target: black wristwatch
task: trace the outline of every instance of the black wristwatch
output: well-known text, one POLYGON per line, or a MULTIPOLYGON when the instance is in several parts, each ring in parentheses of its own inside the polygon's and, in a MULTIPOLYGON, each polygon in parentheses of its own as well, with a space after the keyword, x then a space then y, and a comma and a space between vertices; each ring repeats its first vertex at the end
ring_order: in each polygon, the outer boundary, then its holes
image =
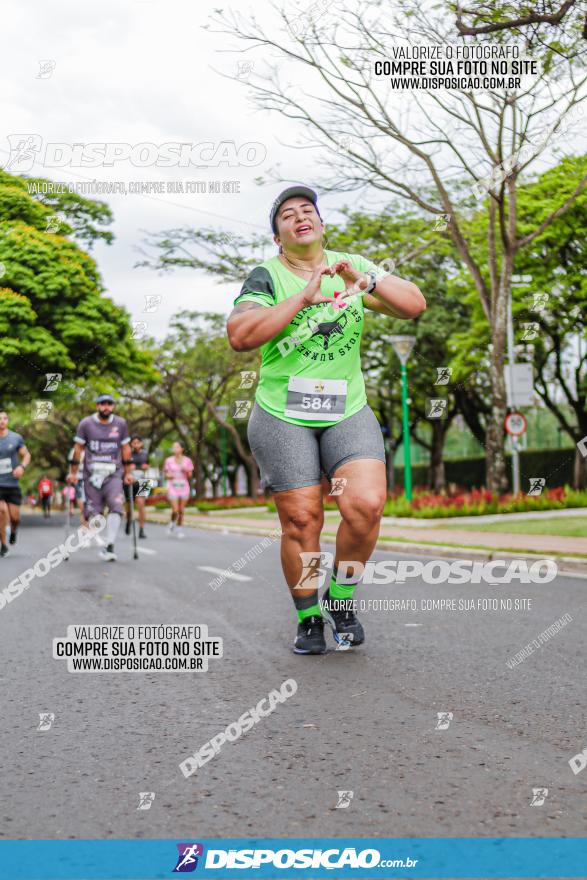
POLYGON ((377 275, 373 270, 367 273, 370 279, 369 285, 367 287, 364 291, 364 294, 368 294, 372 293, 376 286, 377 280, 377 275))

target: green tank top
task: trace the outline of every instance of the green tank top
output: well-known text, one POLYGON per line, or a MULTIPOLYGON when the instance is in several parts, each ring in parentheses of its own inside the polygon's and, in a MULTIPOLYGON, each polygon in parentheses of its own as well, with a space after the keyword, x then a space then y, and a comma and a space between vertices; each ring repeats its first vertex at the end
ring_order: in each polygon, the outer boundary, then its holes
MULTIPOLYGON (((354 296, 343 309, 334 310, 331 303, 311 305, 298 312, 289 325, 260 348, 261 356, 260 376, 255 397, 258 404, 273 416, 294 424, 324 428, 351 416, 363 408, 367 401, 360 360, 360 344, 364 323, 364 308, 362 296, 354 296)), ((307 280, 293 273, 275 255, 252 270, 233 304, 250 300, 268 308, 304 290, 307 280)), ((324 251, 328 266, 344 259, 360 272, 379 271, 373 263, 360 256, 330 251, 324 251)), ((323 296, 334 296, 335 292, 345 289, 340 276, 323 278, 321 288, 323 296)))

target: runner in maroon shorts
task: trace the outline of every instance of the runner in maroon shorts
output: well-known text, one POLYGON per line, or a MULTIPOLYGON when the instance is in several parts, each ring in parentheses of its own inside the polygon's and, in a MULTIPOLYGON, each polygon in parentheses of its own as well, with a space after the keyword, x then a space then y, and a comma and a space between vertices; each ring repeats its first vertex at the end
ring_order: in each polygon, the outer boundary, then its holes
POLYGON ((83 472, 85 495, 85 516, 88 521, 92 516, 103 513, 104 507, 108 508, 106 527, 106 547, 100 551, 100 557, 108 561, 115 561, 114 543, 122 519, 124 506, 123 483, 129 485, 133 482, 129 431, 126 421, 113 413, 115 402, 110 394, 102 394, 96 399, 97 413, 83 419, 78 426, 75 438, 75 445, 68 482, 76 482, 82 450, 85 450, 83 472))

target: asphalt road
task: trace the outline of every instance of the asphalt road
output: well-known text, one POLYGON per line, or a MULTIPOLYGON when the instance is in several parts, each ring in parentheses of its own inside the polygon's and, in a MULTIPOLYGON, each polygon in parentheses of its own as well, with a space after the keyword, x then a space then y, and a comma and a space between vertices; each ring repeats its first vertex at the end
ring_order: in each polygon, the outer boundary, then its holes
MULTIPOLYGON (((0 667, 2 674, 2 784, 0 835, 4 838, 278 837, 579 836, 585 835, 587 770, 574 776, 567 761, 587 746, 585 707, 585 630, 587 579, 561 576, 548 585, 427 585, 421 581, 361 587, 362 597, 416 599, 505 597, 531 599, 531 608, 518 611, 366 611, 362 615, 368 642, 356 651, 307 658, 291 653, 296 618, 279 567, 279 544, 274 543, 240 571, 247 581, 228 580, 214 591, 208 584, 215 574, 200 567, 224 569, 257 543, 257 537, 187 530, 183 541, 167 536, 161 526, 150 525, 139 561, 132 561, 129 538, 120 537, 118 563, 102 563, 95 548, 78 552, 0 610, 0 667), (52 659, 52 638, 64 635, 68 624, 124 624, 208 624, 210 635, 224 639, 224 658, 211 660, 208 672, 71 674, 63 661, 52 659), (289 677, 297 680, 298 692, 186 780, 178 768, 181 762, 289 677), (521 665, 509 670, 505 662, 566 612, 573 621, 521 665), (542 807, 529 805, 536 786, 550 790, 542 807), (139 792, 156 792, 150 809, 138 810, 139 792), (336 809, 338 791, 353 791, 349 807, 336 809), (448 729, 436 730, 438 712, 453 712, 448 729), (49 730, 39 731, 39 714, 49 712, 55 716, 49 730)), ((0 561, 2 588, 63 539, 62 520, 28 516, 9 557, 0 561)), ((394 559, 393 554, 377 553, 375 559, 394 559)))

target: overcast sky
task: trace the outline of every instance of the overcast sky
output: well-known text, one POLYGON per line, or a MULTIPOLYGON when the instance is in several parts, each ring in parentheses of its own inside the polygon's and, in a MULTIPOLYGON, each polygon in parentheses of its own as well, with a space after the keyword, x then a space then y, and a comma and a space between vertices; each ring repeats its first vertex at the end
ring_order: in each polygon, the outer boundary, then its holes
MULTIPOLYGON (((128 161, 106 168, 49 168, 37 163, 30 172, 54 180, 195 181, 239 181, 240 193, 103 196, 113 210, 115 241, 111 246, 98 245, 93 251, 111 297, 128 308, 134 318, 148 321, 150 334, 161 335, 173 313, 183 308, 228 311, 236 292, 235 285, 217 283, 203 273, 186 270, 161 276, 149 270, 133 268, 144 230, 155 231, 186 225, 211 225, 242 233, 268 231, 269 206, 283 184, 260 188, 252 182, 270 166, 281 160, 294 180, 313 178, 307 152, 280 146, 276 137, 277 119, 257 112, 247 97, 247 83, 231 81, 213 70, 236 76, 239 62, 249 57, 239 53, 228 55, 219 51, 237 45, 222 35, 212 35, 201 29, 215 5, 209 2, 181 2, 177 0, 123 3, 107 0, 98 6, 53 0, 50 4, 37 4, 32 15, 30 5, 12 3, 3 24, 5 49, 0 56, 2 75, 0 163, 4 164, 8 154, 7 134, 37 133, 45 143, 119 142, 128 144, 179 142, 235 142, 237 147, 253 140, 264 146, 250 156, 263 161, 250 167, 181 168, 135 167, 128 161), (161 294, 163 302, 155 315, 142 316, 145 294, 161 294), (38 78, 41 60, 53 60, 56 66, 50 77, 38 78)), ((279 118, 279 139, 295 140, 294 126, 279 118)))
MULTIPOLYGON (((298 149, 282 145, 299 142, 300 125, 275 113, 259 112, 249 98, 246 84, 222 76, 236 76, 239 63, 254 59, 260 65, 259 55, 222 51, 239 46, 232 38, 201 29, 218 3, 175 0, 146 0, 142 2, 106 0, 99 5, 53 0, 46 4, 6 4, 3 13, 3 48, 0 59, 3 88, 0 98, 0 165, 8 158, 9 134, 36 133, 47 143, 119 142, 128 144, 182 142, 261 142, 260 163, 250 167, 185 168, 137 167, 126 161, 109 168, 49 168, 37 162, 29 172, 58 181, 90 180, 151 181, 239 181, 241 193, 137 195, 110 195, 103 197, 113 210, 115 241, 112 246, 98 245, 93 251, 111 298, 127 307, 134 320, 147 320, 149 333, 162 336, 172 314, 183 308, 228 312, 239 286, 217 283, 203 273, 185 270, 162 276, 150 270, 133 268, 144 229, 152 232, 187 225, 221 226, 232 232, 267 231, 269 205, 284 185, 256 186, 254 179, 279 162, 284 178, 316 184, 324 174, 320 149, 298 149), (144 296, 161 295, 162 302, 157 314, 143 315, 144 296), (39 76, 41 61, 55 62, 52 74, 39 76)), ((352 194, 323 196, 320 209, 325 220, 336 218, 336 208, 353 201, 352 194)), ((274 16, 268 0, 256 0, 256 19, 269 24, 274 16)), ((396 95, 398 109, 409 107, 409 94, 396 95)), ((307 72, 300 66, 291 75, 302 84, 307 72)), ((246 14, 248 2, 231 5, 246 14)))

